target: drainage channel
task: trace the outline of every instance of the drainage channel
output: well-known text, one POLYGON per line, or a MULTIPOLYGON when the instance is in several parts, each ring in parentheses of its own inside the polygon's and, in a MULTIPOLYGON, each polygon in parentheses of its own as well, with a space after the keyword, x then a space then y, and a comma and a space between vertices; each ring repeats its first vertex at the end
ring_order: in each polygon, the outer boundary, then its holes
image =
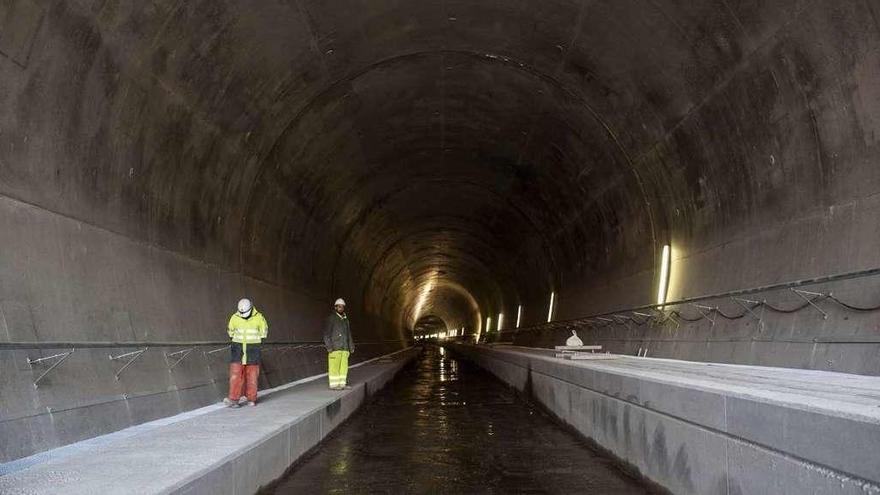
POLYGON ((641 494, 650 493, 641 483, 618 469, 613 461, 590 449, 586 442, 561 426, 535 406, 517 396, 514 391, 472 363, 450 355, 441 348, 428 347, 421 358, 400 373, 397 379, 343 425, 312 454, 293 467, 286 476, 262 492, 268 494, 307 493, 558 493, 641 494))

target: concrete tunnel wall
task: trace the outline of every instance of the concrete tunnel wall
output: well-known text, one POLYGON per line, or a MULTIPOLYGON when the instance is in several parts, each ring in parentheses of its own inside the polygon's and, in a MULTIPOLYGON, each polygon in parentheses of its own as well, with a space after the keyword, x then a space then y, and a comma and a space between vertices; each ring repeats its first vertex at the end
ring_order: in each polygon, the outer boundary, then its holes
MULTIPOLYGON (((531 0, 514 4, 481 2, 265 2, 74 0, 9 0, 0 6, 0 340, 216 340, 236 298, 249 293, 270 319, 273 339, 315 339, 328 302, 340 294, 349 301, 360 340, 405 340, 417 319, 434 314, 451 327, 479 332, 486 317, 504 313, 509 325, 521 303, 524 326, 543 322, 550 291, 560 296, 556 317, 562 319, 653 300, 660 248, 670 242, 675 252, 672 298, 877 266, 877 113, 880 95, 877 7, 865 1, 780 0, 776 2, 531 0)), ((202 364, 169 377, 161 355, 117 384, 103 353, 80 353, 38 391, 30 385, 36 373, 24 363, 30 351, 0 351, 4 376, 0 414, 6 459, 217 399, 216 385, 190 399, 179 390, 223 374, 202 364), (148 407, 124 399, 111 409, 91 410, 83 406, 135 391, 157 399, 148 407)), ((832 347, 832 359, 804 345, 725 344, 731 334, 754 336, 754 324, 714 327, 708 338, 718 346, 671 345, 656 351, 665 356, 802 366, 877 373, 877 346, 832 347)), ((854 336, 877 335, 873 317, 775 322, 772 332, 854 336)), ((880 298, 876 283, 847 286, 863 302, 880 298)), ((288 378, 319 365, 283 358, 277 368, 301 367, 288 378)), ((631 352, 642 335, 632 335, 608 347, 631 352)), ((537 333, 528 342, 548 343, 558 335, 537 333)))

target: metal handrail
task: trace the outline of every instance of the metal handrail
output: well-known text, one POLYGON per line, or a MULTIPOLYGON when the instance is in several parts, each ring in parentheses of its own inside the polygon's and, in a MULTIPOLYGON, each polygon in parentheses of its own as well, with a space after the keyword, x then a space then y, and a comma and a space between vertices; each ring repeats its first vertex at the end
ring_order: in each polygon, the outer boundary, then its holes
POLYGON ((682 306, 717 299, 730 298, 786 289, 792 290, 801 287, 841 281, 876 276, 880 275, 880 268, 867 269, 825 276, 778 283, 750 288, 697 296, 666 302, 662 304, 648 304, 599 313, 565 320, 557 320, 532 326, 513 329, 506 329, 499 332, 500 334, 539 330, 552 325, 561 325, 577 323, 592 319, 648 310, 661 311, 670 306, 682 306))

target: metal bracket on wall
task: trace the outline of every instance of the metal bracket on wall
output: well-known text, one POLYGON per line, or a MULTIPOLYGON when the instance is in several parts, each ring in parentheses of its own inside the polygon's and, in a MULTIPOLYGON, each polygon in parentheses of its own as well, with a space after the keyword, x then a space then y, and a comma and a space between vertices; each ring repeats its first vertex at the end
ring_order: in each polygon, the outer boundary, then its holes
POLYGON ((613 315, 612 317, 618 324, 622 324, 628 329, 626 330, 632 331, 632 328, 627 317, 618 315, 613 315))
POLYGON ((712 315, 718 309, 715 307, 711 307, 698 304, 691 304, 700 314, 703 317, 707 319, 711 322, 713 328, 715 326, 716 320, 712 315))
POLYGON ((208 351, 204 351, 203 354, 206 356, 213 354, 229 349, 232 345, 227 345, 222 347, 208 351))
POLYGON ((751 300, 747 299, 743 299, 735 297, 730 297, 730 299, 745 310, 749 314, 753 317, 760 322, 762 322, 763 314, 763 303, 760 301, 751 300), (760 315, 756 314, 752 309, 760 305, 762 306, 762 314, 760 315))
POLYGON ((27 363, 32 366, 52 359, 58 359, 33 382, 34 389, 38 388, 38 383, 77 350, 73 348, 69 351, 49 356, 35 359, 27 358, 27 363))
POLYGON ((681 324, 680 320, 676 317, 676 313, 670 311, 667 316, 667 320, 672 320, 675 325, 676 329, 680 328, 681 324))
POLYGON ((614 325, 615 323, 615 321, 614 320, 602 317, 597 317, 596 319, 606 322, 608 322, 604 325, 601 325, 601 327, 605 327, 614 325))
POLYGON ((117 356, 109 355, 109 359, 114 361, 126 358, 127 356, 132 358, 124 364, 115 374, 115 378, 118 382, 121 373, 132 364, 146 352, 148 348, 144 348, 139 350, 121 354, 117 356))
POLYGON ((797 295, 811 306, 821 313, 824 319, 828 319, 828 314, 817 305, 813 301, 817 299, 821 299, 826 297, 830 297, 832 293, 826 294, 799 290, 792 288, 790 290, 797 295), (806 297, 806 295, 814 296, 813 299, 806 297))
POLYGON ((642 325, 650 321, 654 318, 654 316, 649 314, 643 313, 636 311, 631 312, 635 315, 640 316, 645 318, 644 322, 639 322, 634 319, 638 325, 642 325))
POLYGON ((672 311, 664 311, 654 308, 653 311, 658 314, 655 317, 655 324, 664 325, 671 320, 675 325, 677 330, 680 326, 680 321, 675 317, 675 313, 672 311))
POLYGON ((666 312, 656 308, 649 308, 652 314, 651 319, 649 323, 652 328, 663 325, 669 317, 666 312))
POLYGON ((166 360, 170 357, 182 356, 172 363, 168 369, 170 373, 174 371, 172 370, 192 352, 194 348, 190 346, 190 348, 185 349, 169 353, 167 351, 165 354, 166 360))

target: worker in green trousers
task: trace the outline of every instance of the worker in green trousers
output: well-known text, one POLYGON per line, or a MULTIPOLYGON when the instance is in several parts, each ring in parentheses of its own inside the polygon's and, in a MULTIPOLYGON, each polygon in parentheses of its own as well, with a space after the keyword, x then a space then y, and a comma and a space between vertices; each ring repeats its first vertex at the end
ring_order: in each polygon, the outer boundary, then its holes
POLYGON ((354 344, 351 333, 349 320, 345 311, 345 301, 340 298, 334 302, 335 311, 326 319, 323 338, 325 346, 328 352, 328 369, 329 387, 333 390, 341 390, 347 388, 348 359, 350 354, 354 352, 354 344))

